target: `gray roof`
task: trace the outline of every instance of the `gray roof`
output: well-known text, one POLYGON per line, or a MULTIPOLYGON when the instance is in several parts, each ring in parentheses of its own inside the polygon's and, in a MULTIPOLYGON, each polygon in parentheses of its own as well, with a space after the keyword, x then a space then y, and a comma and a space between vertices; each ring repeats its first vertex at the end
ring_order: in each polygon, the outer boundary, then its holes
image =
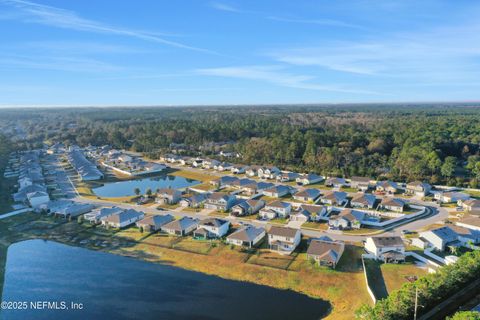
POLYGON ((335 263, 339 260, 341 252, 343 251, 344 245, 343 243, 334 241, 316 240, 312 240, 307 250, 307 255, 312 255, 320 257, 322 259, 335 263))
POLYGON ((292 228, 286 227, 272 226, 268 232, 270 234, 280 236, 293 238, 300 230, 292 228))
POLYGON ((229 223, 229 221, 221 219, 215 218, 209 218, 202 220, 199 224, 199 226, 207 226, 220 227, 224 225, 229 223))
POLYGON ((317 189, 305 189, 303 190, 298 192, 293 196, 298 197, 302 197, 315 198, 319 196, 320 195, 320 191, 317 189))
POLYGON ((189 217, 182 217, 181 219, 170 222, 164 225, 163 228, 166 229, 178 231, 182 231, 188 228, 193 225, 197 225, 198 221, 189 217))
POLYGON ((396 206, 403 207, 407 204, 406 203, 404 200, 396 198, 383 198, 381 204, 385 206, 396 206))
POLYGON ((404 247, 404 244, 402 239, 398 236, 388 236, 382 237, 384 236, 381 236, 377 237, 372 237, 372 239, 376 247, 393 247, 391 246, 398 247, 404 247))
POLYGON ((250 242, 252 241, 265 231, 263 228, 257 228, 250 225, 236 231, 227 237, 227 239, 239 240, 241 241, 250 242))
POLYGON ((105 221, 109 222, 120 223, 129 220, 133 218, 138 218, 145 213, 141 212, 140 212, 133 209, 129 209, 119 213, 111 215, 105 218, 105 221))
POLYGON ((173 216, 169 214, 165 215, 154 215, 148 216, 137 223, 139 225, 148 225, 158 227, 162 226, 174 220, 175 220, 173 216))
POLYGON ((286 202, 284 202, 277 200, 278 201, 274 201, 266 205, 266 207, 283 208, 287 208, 291 206, 291 204, 286 202))

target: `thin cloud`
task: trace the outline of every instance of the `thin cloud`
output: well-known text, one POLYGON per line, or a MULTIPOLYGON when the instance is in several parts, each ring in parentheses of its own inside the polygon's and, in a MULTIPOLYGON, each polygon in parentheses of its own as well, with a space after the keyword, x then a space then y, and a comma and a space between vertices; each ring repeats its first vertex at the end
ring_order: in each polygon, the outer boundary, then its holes
POLYGON ((346 93, 367 94, 379 94, 375 92, 347 88, 336 86, 330 86, 309 82, 314 79, 314 77, 305 75, 296 75, 284 72, 282 72, 283 67, 275 66, 243 66, 239 67, 231 67, 196 69, 195 72, 202 75, 254 80, 267 82, 276 85, 293 88, 320 91, 329 91, 346 93))
POLYGON ((295 19, 272 16, 270 16, 266 19, 281 22, 295 23, 304 24, 309 24, 325 26, 338 27, 350 28, 359 29, 365 29, 364 27, 357 25, 344 22, 339 20, 329 19, 295 19))
POLYGON ((211 8, 222 11, 232 12, 237 13, 242 12, 241 10, 237 9, 237 8, 227 4, 218 2, 210 2, 209 5, 211 8))
POLYGON ((212 51, 183 44, 178 42, 167 40, 158 36, 158 34, 117 27, 80 17, 75 12, 59 8, 22 0, 0 0, 0 3, 14 8, 20 11, 22 15, 12 17, 28 23, 34 23, 52 26, 67 29, 96 33, 124 36, 135 38, 147 41, 154 42, 173 47, 195 51, 214 54, 212 51))

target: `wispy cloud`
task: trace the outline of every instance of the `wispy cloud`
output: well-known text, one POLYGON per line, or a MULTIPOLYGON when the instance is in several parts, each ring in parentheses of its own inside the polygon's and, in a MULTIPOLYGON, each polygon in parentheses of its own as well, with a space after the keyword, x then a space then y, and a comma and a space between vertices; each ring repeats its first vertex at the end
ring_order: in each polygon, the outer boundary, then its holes
POLYGON ((419 79, 462 76, 470 74, 474 70, 478 70, 478 59, 480 55, 480 24, 476 23, 457 27, 442 28, 411 34, 391 34, 375 39, 344 42, 324 41, 321 45, 273 50, 266 52, 268 56, 273 57, 276 61, 298 66, 315 66, 339 72, 373 76, 406 77, 419 79))
POLYGON ((328 91, 348 93, 367 94, 377 94, 376 92, 364 90, 360 90, 343 87, 326 85, 310 82, 316 78, 306 75, 297 75, 282 71, 284 68, 280 66, 241 66, 239 67, 227 67, 215 68, 197 69, 196 73, 204 75, 242 79, 254 80, 267 82, 276 85, 293 88, 320 91, 328 91))
POLYGON ((242 12, 241 10, 231 5, 225 3, 217 2, 210 2, 209 5, 212 8, 222 11, 233 12, 237 13, 242 12))
POLYGON ((365 29, 364 27, 354 24, 344 22, 340 20, 328 19, 300 19, 288 18, 273 16, 268 16, 267 19, 280 22, 296 23, 303 24, 307 24, 324 26, 339 27, 359 29, 365 29))
MULTIPOLYGON (((12 15, 11 18, 20 20, 29 23, 34 23, 52 26, 60 28, 96 33, 124 36, 157 43, 169 46, 184 49, 207 53, 215 53, 209 50, 192 46, 162 38, 156 33, 134 30, 126 28, 114 26, 81 17, 72 11, 45 5, 23 0, 0 0, 0 3, 11 7, 19 11, 20 15, 12 15)), ((10 17, 7 14, 6 18, 10 17)))
POLYGON ((91 73, 113 72, 122 70, 124 68, 94 59, 75 57, 65 57, 61 56, 57 57, 48 56, 39 56, 35 57, 25 56, 18 56, 10 57, 0 57, 0 67, 4 69, 9 68, 19 68, 38 69, 62 71, 72 72, 91 73))

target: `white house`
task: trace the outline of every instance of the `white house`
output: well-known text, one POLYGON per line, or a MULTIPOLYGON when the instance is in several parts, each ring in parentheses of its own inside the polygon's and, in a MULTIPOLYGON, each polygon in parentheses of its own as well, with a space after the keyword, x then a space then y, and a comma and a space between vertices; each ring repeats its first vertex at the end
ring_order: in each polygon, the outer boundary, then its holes
POLYGON ((37 191, 35 192, 29 193, 27 194, 27 198, 29 203, 32 208, 37 208, 44 204, 48 203, 50 200, 48 193, 47 193, 43 191, 37 191))
POLYGON ((198 225, 197 230, 194 231, 194 237, 202 238, 207 239, 216 238, 220 238, 227 234, 230 226, 230 222, 226 220, 215 218, 208 218, 201 221, 198 225))
POLYGON ((369 253, 373 255, 375 259, 384 261, 385 263, 392 262, 396 263, 405 261, 405 246, 401 238, 397 236, 380 236, 376 237, 370 237, 366 239, 365 246, 365 250, 369 253))
POLYGON ((435 193, 434 198, 438 200, 443 203, 456 203, 460 201, 465 202, 465 201, 470 199, 470 195, 465 193, 459 192, 437 192, 439 193, 435 193))
POLYGON ((430 184, 423 182, 419 181, 415 181, 407 184, 406 188, 405 193, 408 194, 414 195, 418 197, 424 197, 429 194, 432 188, 430 184))
POLYGON ((455 225, 450 225, 419 233, 420 237, 428 241, 429 244, 434 248, 440 251, 444 251, 447 247, 451 247, 468 246, 470 243, 475 244, 480 242, 480 231, 465 228, 461 226, 455 225))
POLYGON ((299 229, 295 229, 287 227, 272 226, 268 232, 268 242, 270 250, 276 251, 281 254, 291 254, 299 244, 301 240, 301 233, 299 229))
POLYGON ((269 204, 268 204, 263 208, 259 211, 259 216, 264 219, 273 219, 277 217, 285 218, 289 216, 291 212, 292 207, 290 203, 278 201, 275 201, 269 204))
POLYGON ((395 198, 386 197, 384 198, 383 198, 379 206, 384 209, 387 210, 398 212, 403 212, 406 207, 406 203, 404 200, 395 198))
POLYGON ((130 225, 144 218, 144 213, 132 209, 128 209, 117 214, 115 214, 102 218, 102 225, 117 228, 122 228, 130 225))
POLYGON ((298 184, 305 185, 313 184, 322 182, 324 179, 323 177, 315 174, 303 174, 305 175, 301 175, 295 179, 298 184))

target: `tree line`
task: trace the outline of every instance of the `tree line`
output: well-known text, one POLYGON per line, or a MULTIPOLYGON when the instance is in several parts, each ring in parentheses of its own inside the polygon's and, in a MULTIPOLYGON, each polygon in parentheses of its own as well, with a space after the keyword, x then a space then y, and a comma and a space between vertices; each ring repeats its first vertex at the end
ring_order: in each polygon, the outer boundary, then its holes
POLYGON ((181 154, 213 156, 218 153, 220 142, 227 142, 222 149, 240 153, 242 158, 228 160, 250 164, 275 165, 288 169, 337 176, 364 175, 379 179, 411 180, 424 180, 434 183, 477 187, 480 176, 480 109, 474 106, 430 105, 425 106, 367 105, 361 106, 286 106, 151 108, 127 108, 41 109, 25 112, 11 109, 0 122, 0 128, 21 123, 29 137, 21 143, 26 147, 39 146, 43 141, 54 142, 100 145, 109 144, 117 148, 125 148, 154 156, 169 151, 171 143, 184 145, 181 154))

